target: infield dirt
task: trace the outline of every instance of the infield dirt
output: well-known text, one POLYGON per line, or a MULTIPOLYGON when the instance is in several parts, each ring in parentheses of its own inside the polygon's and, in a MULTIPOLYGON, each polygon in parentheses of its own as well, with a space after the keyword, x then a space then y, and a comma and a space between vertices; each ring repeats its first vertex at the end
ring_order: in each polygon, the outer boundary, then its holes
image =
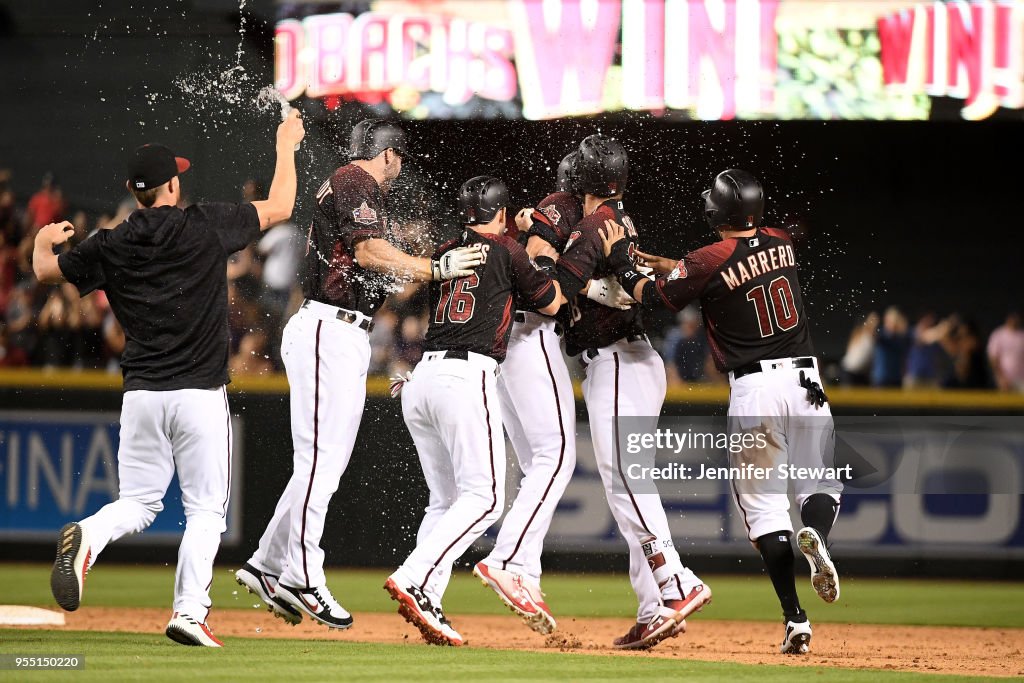
MULTIPOLYGON (((454 626, 468 639, 468 647, 541 651, 557 650, 605 655, 672 658, 743 663, 892 670, 931 673, 1017 677, 1024 676, 1024 629, 844 624, 816 624, 810 655, 785 657, 776 651, 783 632, 781 623, 704 620, 698 616, 688 621, 688 633, 664 642, 649 652, 631 653, 614 650, 609 642, 630 627, 629 619, 565 618, 554 635, 546 637, 533 633, 513 616, 453 615, 454 626)), ((305 622, 292 628, 262 610, 215 610, 208 621, 217 635, 253 638, 283 638, 422 645, 418 632, 396 614, 356 613, 354 627, 341 633, 305 622)), ((169 616, 166 609, 86 607, 66 615, 65 630, 161 633, 169 616)))

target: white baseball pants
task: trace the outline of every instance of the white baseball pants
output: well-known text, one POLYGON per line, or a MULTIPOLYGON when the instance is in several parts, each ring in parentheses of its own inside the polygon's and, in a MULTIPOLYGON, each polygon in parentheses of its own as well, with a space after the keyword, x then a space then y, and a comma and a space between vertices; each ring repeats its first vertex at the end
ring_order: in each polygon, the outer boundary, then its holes
POLYGON ((173 476, 177 472, 186 520, 185 530, 181 541, 175 578, 173 610, 206 621, 211 603, 209 591, 213 575, 213 563, 219 547, 221 534, 226 530, 226 513, 230 493, 232 434, 226 387, 208 389, 187 389, 168 391, 127 391, 123 398, 118 456, 119 498, 80 522, 89 539, 92 564, 108 544, 128 534, 141 532, 148 527, 163 508, 162 501, 173 476))
POLYGON ((598 350, 595 358, 587 358, 587 351, 581 357, 586 366, 586 375, 582 387, 588 411, 595 458, 605 489, 608 502, 619 529, 629 548, 631 582, 639 602, 637 620, 645 624, 655 616, 662 599, 679 599, 686 596, 692 588, 702 583, 681 561, 672 541, 667 519, 660 497, 657 493, 634 493, 623 473, 622 459, 617 438, 617 417, 660 415, 666 391, 666 376, 663 360, 646 339, 629 342, 624 339, 598 350), (663 552, 665 563, 658 571, 663 583, 661 588, 649 566, 641 546, 641 541, 655 536, 654 546, 663 552))
POLYGON ((571 379, 561 354, 554 319, 535 313, 525 313, 526 321, 513 323, 505 362, 497 382, 504 424, 524 476, 514 502, 504 518, 493 549, 484 562, 489 566, 521 574, 536 583, 540 581, 543 543, 558 504, 574 472, 576 460, 575 427, 575 403, 571 379))
MULTIPOLYGON (((802 369, 793 368, 791 358, 761 361, 764 370, 735 379, 730 375, 730 400, 728 412, 730 432, 770 428, 774 436, 769 442, 769 447, 731 455, 732 465, 741 465, 750 460, 757 466, 774 468, 787 463, 798 467, 817 468, 833 466, 834 432, 830 408, 827 403, 819 408, 808 401, 806 389, 799 385, 800 373, 823 386, 817 367, 802 369)), ((832 478, 783 480, 774 476, 766 480, 732 480, 734 500, 747 528, 749 540, 754 541, 763 535, 778 531, 793 531, 787 483, 791 483, 797 506, 801 507, 806 499, 816 493, 828 494, 838 502, 844 485, 832 478)))
POLYGON ((282 339, 282 355, 290 387, 290 411, 293 448, 293 472, 250 564, 264 572, 279 576, 282 584, 293 587, 317 587, 325 584, 324 553, 320 546, 328 506, 349 463, 365 403, 366 376, 370 358, 368 334, 356 325, 337 320, 337 308, 309 301, 287 322, 282 339))
POLYGON ((427 352, 402 390, 403 416, 415 444, 429 491, 429 502, 418 531, 416 547, 398 570, 404 577, 425 592, 435 604, 439 605, 451 576, 452 565, 500 516, 504 506, 505 456, 501 406, 498 398, 495 360, 471 353, 468 360, 443 358, 443 352, 427 352))

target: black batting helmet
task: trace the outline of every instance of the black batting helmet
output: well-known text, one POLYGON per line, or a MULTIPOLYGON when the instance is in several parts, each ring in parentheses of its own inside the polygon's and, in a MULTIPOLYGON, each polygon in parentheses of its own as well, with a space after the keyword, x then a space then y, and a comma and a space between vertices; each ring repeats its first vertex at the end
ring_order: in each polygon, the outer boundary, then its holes
POLYGON ((475 225, 487 223, 494 219, 500 210, 507 207, 509 200, 508 190, 504 182, 499 179, 489 176, 481 175, 470 179, 461 186, 458 199, 459 211, 462 221, 466 225, 475 225))
POLYGON ((574 150, 565 156, 559 164, 556 173, 556 190, 560 192, 576 192, 574 178, 572 171, 573 163, 579 156, 579 150, 574 150))
POLYGON ((627 183, 629 172, 628 156, 625 149, 617 140, 598 134, 589 136, 580 143, 578 150, 578 156, 572 165, 571 173, 578 192, 599 197, 610 197, 624 191, 627 183))
POLYGON ((385 150, 391 148, 402 158, 408 155, 405 133, 402 128, 390 121, 384 119, 374 118, 361 121, 351 131, 349 151, 351 159, 372 159, 385 150))
POLYGON ((763 217, 764 207, 764 195, 762 187, 757 178, 748 172, 740 169, 729 169, 718 174, 713 183, 712 188, 701 193, 705 203, 704 213, 709 226, 713 229, 725 226, 740 230, 759 226, 763 217))

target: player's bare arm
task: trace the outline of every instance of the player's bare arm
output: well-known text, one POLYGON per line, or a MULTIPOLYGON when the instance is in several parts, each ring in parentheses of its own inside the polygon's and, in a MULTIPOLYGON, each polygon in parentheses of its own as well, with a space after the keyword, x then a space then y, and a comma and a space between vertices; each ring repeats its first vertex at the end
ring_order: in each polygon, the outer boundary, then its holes
POLYGON ((640 264, 649 268, 657 275, 666 275, 670 274, 677 264, 677 261, 665 257, 648 254, 636 249, 635 254, 640 264))
POLYGON ((60 223, 49 224, 40 229, 35 238, 32 267, 37 279, 43 284, 60 284, 64 279, 59 267, 57 255, 53 251, 53 246, 65 244, 74 233, 74 227, 70 222, 64 221, 60 223))
POLYGON ((366 269, 390 275, 396 278, 414 281, 439 281, 471 276, 474 268, 484 261, 479 245, 472 245, 451 250, 438 259, 430 259, 412 256, 398 249, 386 240, 378 238, 370 238, 358 242, 354 248, 355 257, 360 266, 366 269))
POLYGON ((278 126, 276 141, 276 163, 274 175, 267 200, 252 202, 259 216, 260 228, 264 231, 277 224, 287 220, 291 217, 296 199, 297 183, 295 161, 295 151, 305 134, 304 127, 298 110, 292 110, 288 117, 278 126))

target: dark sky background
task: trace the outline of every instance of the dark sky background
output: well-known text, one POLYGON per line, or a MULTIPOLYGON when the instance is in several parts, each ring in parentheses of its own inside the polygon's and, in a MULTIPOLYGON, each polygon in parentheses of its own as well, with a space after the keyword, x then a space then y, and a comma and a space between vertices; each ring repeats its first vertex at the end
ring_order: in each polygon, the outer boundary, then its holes
MULTIPOLYGON (((797 254, 818 347, 830 357, 841 353, 854 318, 895 303, 912 314, 961 312, 989 330, 1022 301, 1020 142, 1024 124, 1014 120, 903 122, 665 122, 645 114, 552 122, 421 122, 409 125, 413 145, 423 156, 406 175, 406 182, 431 194, 431 213, 443 224, 457 185, 472 175, 489 172, 506 179, 518 203, 531 204, 550 191, 556 162, 582 137, 598 130, 621 137, 630 152, 633 171, 626 201, 648 248, 674 257, 711 239, 700 218, 698 197, 716 172, 737 165, 762 177, 768 192, 767 223, 779 225, 799 224, 806 233, 797 254)), ((18 197, 25 202, 46 171, 53 170, 73 206, 96 212, 110 210, 122 197, 125 153, 143 142, 161 141, 193 160, 194 168, 184 179, 185 191, 196 200, 235 200, 244 178, 269 180, 273 166, 273 133, 278 114, 259 111, 253 101, 257 89, 272 82, 272 7, 267 0, 247 3, 245 34, 241 37, 238 4, 226 0, 165 3, 165 9, 132 10, 123 3, 61 0, 0 2, 0 166, 13 169, 18 197)), ((299 155, 300 193, 297 222, 308 222, 309 195, 341 159, 337 148, 358 112, 330 113, 317 103, 305 103, 308 136, 299 155)))

